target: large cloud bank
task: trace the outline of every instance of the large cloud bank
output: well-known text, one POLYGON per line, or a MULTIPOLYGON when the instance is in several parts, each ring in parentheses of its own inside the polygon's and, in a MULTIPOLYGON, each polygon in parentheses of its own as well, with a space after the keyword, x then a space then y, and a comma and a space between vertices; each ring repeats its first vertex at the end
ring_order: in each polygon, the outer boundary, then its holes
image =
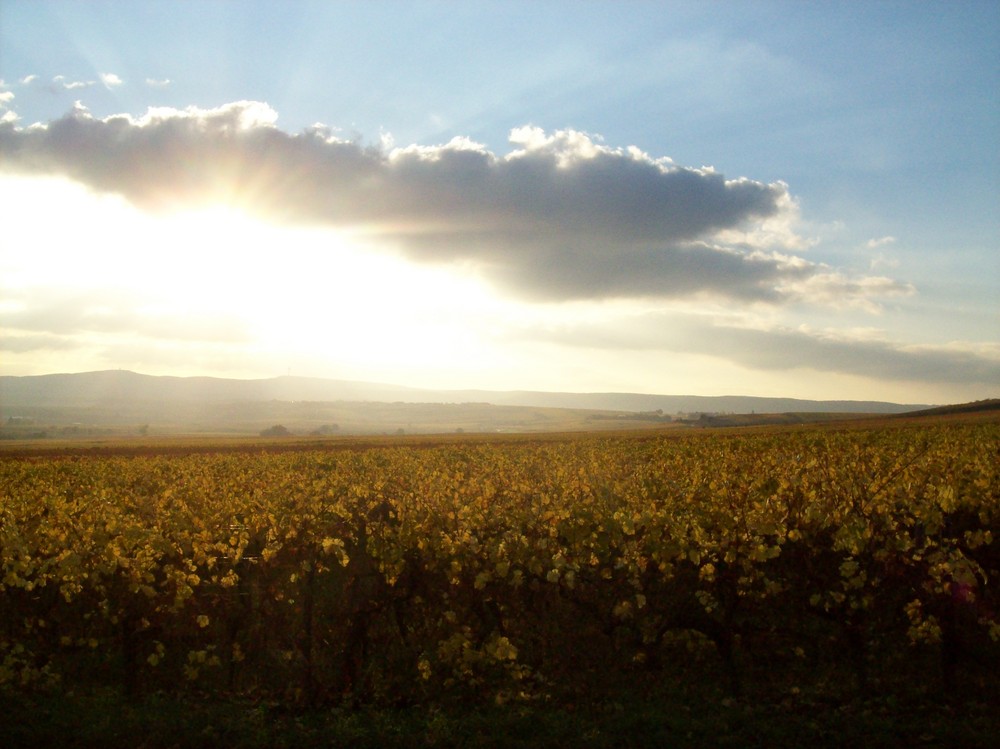
POLYGON ((512 151, 500 156, 465 138, 456 138, 443 146, 371 147, 337 137, 320 125, 296 135, 278 129, 274 110, 259 102, 237 102, 215 109, 151 109, 139 119, 126 115, 97 119, 81 106, 49 124, 22 127, 12 120, 0 124, 0 170, 67 176, 96 190, 119 194, 148 210, 168 210, 207 202, 232 201, 274 221, 326 225, 370 233, 416 261, 465 264, 508 292, 540 301, 617 298, 674 298, 700 295, 750 302, 781 303, 800 301, 874 306, 878 298, 912 291, 908 286, 884 277, 851 277, 794 254, 806 244, 793 231, 796 208, 785 184, 726 178, 712 169, 682 167, 631 148, 611 148, 592 136, 571 130, 548 133, 530 126, 511 131, 512 151))
POLYGON ((758 329, 710 320, 700 316, 654 311, 614 321, 591 324, 582 323, 542 330, 524 330, 524 337, 572 346, 599 347, 610 350, 658 350, 701 354, 724 358, 752 369, 768 371, 785 371, 803 368, 880 379, 969 384, 1000 382, 1000 346, 987 344, 976 347, 965 345, 903 345, 887 340, 879 335, 863 336, 820 330, 785 328, 758 329))

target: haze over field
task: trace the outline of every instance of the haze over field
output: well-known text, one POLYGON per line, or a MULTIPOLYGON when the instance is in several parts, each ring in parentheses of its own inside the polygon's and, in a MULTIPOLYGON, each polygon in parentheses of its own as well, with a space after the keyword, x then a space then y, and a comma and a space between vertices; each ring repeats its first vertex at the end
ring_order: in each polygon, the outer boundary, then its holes
POLYGON ((258 434, 277 426, 300 435, 483 432, 537 432, 621 429, 663 425, 734 426, 831 420, 837 418, 857 418, 859 414, 899 414, 927 408, 921 405, 863 401, 821 401, 735 396, 687 396, 647 394, 418 389, 389 384, 285 376, 258 380, 158 376, 116 370, 99 372, 29 376, 0 376, 0 439, 117 434, 258 434))
POLYGON ((743 395, 951 404, 995 396, 1000 378, 1000 213, 1000 96, 1000 6, 996 2, 851 4, 782 2, 686 3, 332 3, 28 2, 3 0, 0 20, 0 375, 123 369, 150 374, 258 379, 284 375, 390 382, 424 388, 743 395))

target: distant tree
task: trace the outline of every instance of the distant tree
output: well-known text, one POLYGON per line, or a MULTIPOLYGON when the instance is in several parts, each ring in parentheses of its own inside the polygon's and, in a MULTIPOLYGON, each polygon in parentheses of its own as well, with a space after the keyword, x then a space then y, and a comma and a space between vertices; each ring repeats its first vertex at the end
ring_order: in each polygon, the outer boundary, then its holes
POLYGON ((311 434, 315 436, 323 436, 338 433, 340 428, 338 424, 334 423, 335 424, 325 424, 314 430, 311 434))
POLYGON ((267 437, 280 437, 289 436, 291 433, 284 425, 275 425, 266 429, 265 429, 260 432, 260 436, 267 437))

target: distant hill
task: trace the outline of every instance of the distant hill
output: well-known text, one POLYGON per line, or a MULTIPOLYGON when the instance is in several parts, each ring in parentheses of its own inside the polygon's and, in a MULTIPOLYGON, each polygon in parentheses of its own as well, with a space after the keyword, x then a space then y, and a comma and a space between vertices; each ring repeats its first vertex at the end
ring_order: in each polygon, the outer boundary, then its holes
POLYGON ((56 374, 36 376, 0 376, 0 417, 31 416, 21 411, 33 408, 110 408, 145 403, 166 407, 173 403, 186 405, 278 401, 305 401, 324 402, 345 401, 423 403, 487 403, 499 406, 582 409, 625 412, 661 412, 665 414, 730 413, 851 413, 896 414, 930 408, 923 404, 899 404, 879 401, 811 400, 742 396, 700 396, 621 393, 582 393, 527 391, 445 390, 418 389, 389 384, 286 376, 267 379, 245 380, 202 377, 148 376, 121 369, 73 374, 56 374))
POLYGON ((582 393, 519 391, 502 392, 494 391, 458 391, 452 395, 462 400, 483 400, 499 405, 529 405, 568 408, 585 408, 620 411, 647 412, 661 410, 666 414, 731 413, 862 413, 885 414, 901 413, 928 407, 919 405, 908 405, 876 401, 860 401, 838 400, 821 401, 771 397, 739 396, 707 396, 622 393, 582 393))
POLYGON ((194 433, 256 434, 279 425, 299 434, 354 434, 572 431, 582 429, 646 428, 663 424, 710 426, 799 423, 851 414, 896 415, 927 407, 917 405, 859 401, 813 401, 783 398, 676 396, 650 394, 464 390, 456 391, 420 389, 381 383, 295 377, 249 380, 197 377, 150 376, 122 370, 20 377, 0 376, 0 439, 64 436, 100 436, 114 433, 161 434, 194 433))
POLYGON ((942 406, 923 409, 913 412, 909 412, 899 415, 916 417, 927 416, 940 416, 978 413, 996 411, 1000 410, 1000 399, 986 399, 962 404, 942 406))
POLYGON ((58 374, 18 377, 0 376, 0 409, 15 406, 79 406, 124 402, 147 401, 199 403, 253 401, 321 401, 344 400, 383 401, 415 400, 411 396, 418 391, 402 387, 372 383, 295 377, 249 380, 199 377, 150 376, 123 370, 110 370, 73 374, 58 374))

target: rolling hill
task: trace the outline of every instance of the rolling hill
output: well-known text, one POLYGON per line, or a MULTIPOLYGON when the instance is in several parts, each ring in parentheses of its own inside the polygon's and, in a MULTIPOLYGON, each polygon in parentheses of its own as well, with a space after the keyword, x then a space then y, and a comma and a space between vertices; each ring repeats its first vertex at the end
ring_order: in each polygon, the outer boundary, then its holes
POLYGON ((284 376, 268 379, 245 380, 201 377, 152 376, 121 370, 0 378, 0 423, 7 425, 36 425, 86 427, 141 425, 181 430, 255 432, 269 424, 284 423, 302 430, 325 428, 350 433, 397 431, 449 431, 472 429, 479 431, 530 431, 568 427, 589 422, 637 419, 650 421, 679 414, 898 414, 919 410, 928 406, 870 401, 826 401, 738 396, 696 396, 625 393, 594 393, 419 389, 390 384, 284 376))

